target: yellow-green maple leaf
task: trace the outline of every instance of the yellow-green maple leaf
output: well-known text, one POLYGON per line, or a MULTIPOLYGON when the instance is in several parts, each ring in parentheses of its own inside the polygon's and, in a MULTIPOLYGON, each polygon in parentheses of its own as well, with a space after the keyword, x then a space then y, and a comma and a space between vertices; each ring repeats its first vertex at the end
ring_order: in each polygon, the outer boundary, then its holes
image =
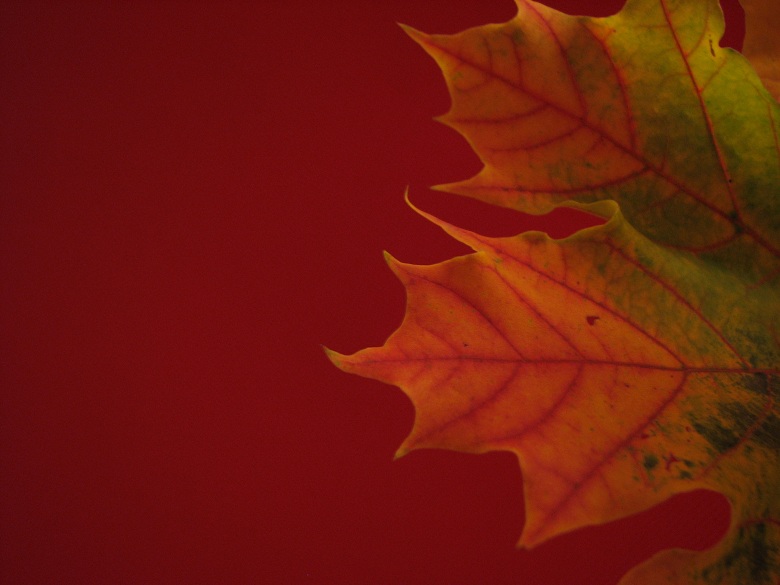
POLYGON ((370 348, 349 356, 328 352, 339 368, 400 386, 416 406, 415 426, 398 453, 429 446, 471 452, 514 451, 523 470, 527 520, 519 544, 530 547, 569 530, 618 518, 649 508, 676 493, 705 488, 722 492, 732 504, 731 526, 723 540, 708 552, 664 551, 625 575, 622 584, 776 584, 780 578, 780 420, 776 406, 780 384, 780 108, 744 57, 718 45, 725 25, 716 0, 629 0, 620 14, 604 19, 568 16, 529 0, 517 0, 518 15, 506 24, 488 25, 447 36, 407 31, 441 65, 454 103, 442 120, 464 134, 485 165, 477 176, 441 189, 528 212, 542 213, 562 204, 601 215, 607 222, 559 241, 533 231, 509 238, 487 238, 422 214, 476 252, 432 266, 411 266, 388 258, 407 290, 407 311, 403 323, 382 348, 370 348))

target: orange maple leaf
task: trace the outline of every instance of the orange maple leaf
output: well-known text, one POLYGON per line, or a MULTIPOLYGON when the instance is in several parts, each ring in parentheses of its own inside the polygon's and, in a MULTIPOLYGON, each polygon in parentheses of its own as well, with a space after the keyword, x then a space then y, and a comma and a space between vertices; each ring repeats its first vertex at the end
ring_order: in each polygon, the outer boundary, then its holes
POLYGON ((341 369, 397 385, 412 399, 416 413, 414 427, 398 454, 417 448, 446 448, 475 453, 501 449, 516 453, 523 472, 527 519, 519 544, 530 547, 575 528, 602 523, 644 510, 677 493, 706 488, 725 494, 732 506, 731 524, 724 539, 709 551, 666 550, 626 574, 621 584, 775 584, 780 582, 780 418, 775 412, 780 376, 780 150, 778 138, 780 108, 744 56, 718 45, 725 26, 716 0, 630 0, 619 14, 608 18, 571 17, 529 0, 517 0, 518 15, 508 23, 482 26, 454 35, 429 35, 405 29, 441 66, 454 102, 442 120, 464 134, 485 165, 474 178, 439 188, 526 212, 543 213, 563 204, 604 217, 605 223, 557 241, 535 231, 508 238, 487 238, 417 211, 475 252, 428 267, 387 260, 408 291, 405 321, 381 348, 369 348, 348 357, 328 350, 328 355, 341 369))

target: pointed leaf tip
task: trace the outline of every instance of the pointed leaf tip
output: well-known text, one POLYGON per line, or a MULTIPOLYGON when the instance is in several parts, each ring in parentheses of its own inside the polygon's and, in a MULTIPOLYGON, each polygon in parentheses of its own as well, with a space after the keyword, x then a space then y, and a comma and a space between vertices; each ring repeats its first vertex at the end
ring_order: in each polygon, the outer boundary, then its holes
POLYGON ((396 23, 409 37, 419 44, 423 44, 424 40, 429 35, 420 31, 409 25, 400 22, 396 23))
POLYGON ((383 250, 383 257, 385 261, 390 267, 391 269, 400 263, 390 252, 385 250, 384 252, 383 250))
POLYGON ((346 356, 329 348, 323 345, 320 345, 326 356, 335 366, 341 368, 342 359, 346 356))

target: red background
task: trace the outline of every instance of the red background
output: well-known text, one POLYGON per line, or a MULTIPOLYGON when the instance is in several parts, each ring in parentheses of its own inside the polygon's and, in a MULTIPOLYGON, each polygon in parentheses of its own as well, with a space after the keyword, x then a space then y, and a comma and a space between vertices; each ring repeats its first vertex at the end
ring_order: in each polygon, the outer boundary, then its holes
MULTIPOLYGON (((335 370, 318 344, 346 352, 382 343, 403 317, 404 292, 381 259, 383 248, 404 261, 430 264, 467 251, 406 207, 402 195, 408 184, 415 204, 463 226, 500 236, 535 227, 559 237, 577 227, 578 217, 562 214, 533 219, 428 190, 429 185, 465 178, 478 170, 478 160, 456 133, 430 120, 449 106, 444 84, 434 63, 394 24, 397 20, 436 33, 510 19, 515 9, 510 0, 415 0, 349 1, 276 0, 261 2, 16 2, 0 7, 1 148, 0 273, 0 454, 0 580, 4 583, 499 583, 608 585, 655 551, 670 546, 706 547, 716 541, 728 522, 727 504, 721 497, 703 492, 682 496, 634 518, 566 535, 529 552, 513 548, 523 525, 520 470, 508 453, 473 456, 441 451, 416 452, 394 463, 391 455, 411 428, 413 410, 400 390, 335 370)), ((555 6, 604 15, 619 8, 620 1, 560 2, 555 6)), ((731 1, 729 43, 739 44, 741 12, 731 1)))

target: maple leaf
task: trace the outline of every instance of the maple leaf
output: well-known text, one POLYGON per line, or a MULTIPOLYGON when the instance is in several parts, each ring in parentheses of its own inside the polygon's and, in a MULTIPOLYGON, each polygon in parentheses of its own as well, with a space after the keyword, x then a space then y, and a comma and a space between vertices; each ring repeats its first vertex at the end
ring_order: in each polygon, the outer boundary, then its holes
MULTIPOLYGON (((545 213, 558 206, 573 206, 604 218, 606 222, 557 241, 538 231, 507 238, 487 238, 417 211, 475 252, 427 267, 386 259, 408 291, 405 320, 382 348, 369 348, 348 356, 326 350, 340 369, 400 386, 415 406, 415 424, 398 455, 419 448, 446 448, 475 453, 501 449, 515 453, 523 472, 526 521, 519 544, 529 548, 564 532, 634 514, 679 493, 704 488, 724 493, 733 511, 725 538, 708 551, 665 550, 626 574, 621 584, 775 584, 780 582, 780 420, 776 407, 780 385, 780 108, 744 56, 718 45, 725 27, 717 0, 629 0, 621 12, 608 18, 572 17, 528 0, 517 0, 518 15, 508 23, 482 26, 454 35, 427 35, 407 27, 407 31, 441 66, 452 97, 451 110, 440 119, 464 135, 485 165, 475 177, 438 188, 525 212, 545 213)), ((771 56, 762 40, 753 54, 759 63, 771 56)), ((773 73, 762 73, 770 87, 773 73)))

